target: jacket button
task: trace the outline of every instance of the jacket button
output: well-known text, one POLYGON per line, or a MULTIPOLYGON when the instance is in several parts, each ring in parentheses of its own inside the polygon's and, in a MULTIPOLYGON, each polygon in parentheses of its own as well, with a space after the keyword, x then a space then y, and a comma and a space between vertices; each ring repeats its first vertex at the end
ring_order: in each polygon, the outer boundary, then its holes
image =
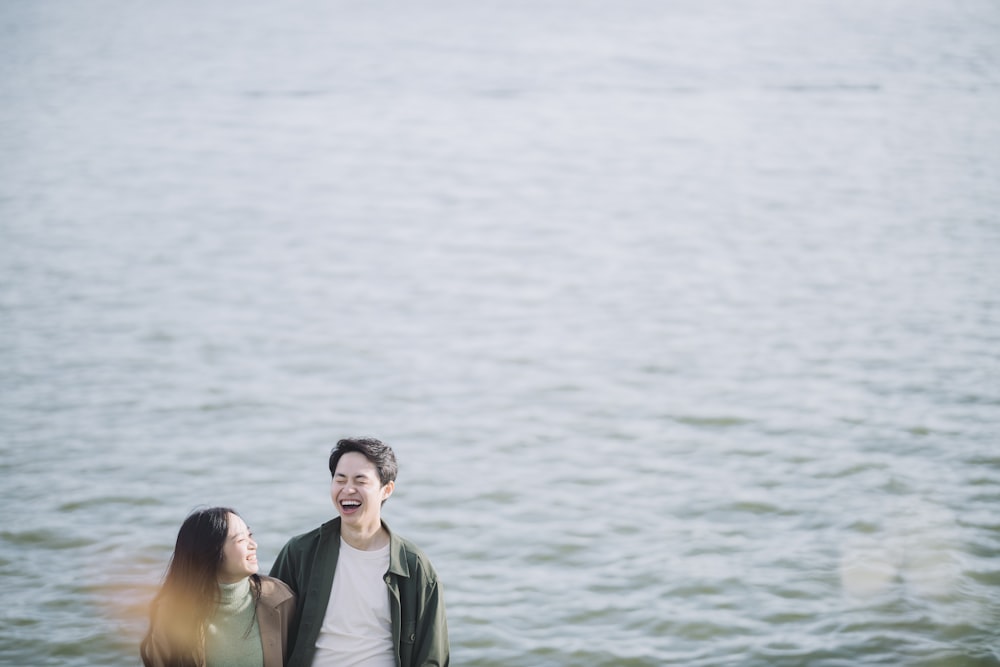
POLYGON ((415 634, 411 634, 409 637, 409 639, 411 642, 415 641, 415 634))

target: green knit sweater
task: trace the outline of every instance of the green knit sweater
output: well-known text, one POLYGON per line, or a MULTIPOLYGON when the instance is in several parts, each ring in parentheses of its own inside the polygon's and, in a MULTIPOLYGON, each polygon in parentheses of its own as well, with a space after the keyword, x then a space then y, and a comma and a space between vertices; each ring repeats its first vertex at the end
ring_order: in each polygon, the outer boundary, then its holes
POLYGON ((248 578, 234 584, 220 584, 220 602, 207 627, 205 648, 207 667, 232 667, 263 666, 263 653, 258 622, 254 613, 256 607, 248 578))

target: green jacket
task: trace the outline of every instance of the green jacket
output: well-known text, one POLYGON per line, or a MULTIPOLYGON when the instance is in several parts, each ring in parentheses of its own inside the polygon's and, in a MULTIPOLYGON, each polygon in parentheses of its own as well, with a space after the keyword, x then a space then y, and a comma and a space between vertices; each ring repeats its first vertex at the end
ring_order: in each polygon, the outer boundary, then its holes
MULTIPOLYGON (((384 578, 389 596, 393 643, 396 648, 397 667, 448 667, 450 658, 445 609, 441 586, 436 573, 426 555, 411 542, 391 532, 383 522, 390 535, 390 564, 384 578)), ((290 633, 291 653, 286 667, 310 667, 315 653, 315 646, 327 608, 339 554, 341 519, 337 517, 316 529, 290 539, 279 553, 269 574, 287 583, 297 597, 297 612, 290 633)))

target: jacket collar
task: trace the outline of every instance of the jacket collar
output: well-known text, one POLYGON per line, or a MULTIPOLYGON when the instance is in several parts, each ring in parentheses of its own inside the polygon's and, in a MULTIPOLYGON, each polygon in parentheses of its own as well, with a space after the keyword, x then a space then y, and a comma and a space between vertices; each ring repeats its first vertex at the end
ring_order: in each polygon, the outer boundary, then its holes
POLYGON ((261 595, 260 602, 273 608, 277 607, 281 604, 294 596, 289 590, 276 584, 274 580, 268 576, 261 575, 261 595))
MULTIPOLYGON (((383 519, 381 523, 383 528, 389 533, 390 540, 389 549, 390 560, 388 572, 405 577, 410 576, 405 547, 402 538, 396 535, 383 519)), ((341 521, 339 515, 321 526, 321 534, 330 533, 333 547, 339 551, 339 544, 341 521)))

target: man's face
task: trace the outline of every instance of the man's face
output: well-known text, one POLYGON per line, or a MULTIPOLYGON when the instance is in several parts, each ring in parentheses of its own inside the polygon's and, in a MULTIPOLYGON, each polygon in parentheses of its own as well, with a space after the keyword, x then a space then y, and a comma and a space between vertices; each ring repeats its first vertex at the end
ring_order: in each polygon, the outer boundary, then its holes
POLYGON ((348 452, 339 459, 333 478, 331 488, 331 498, 344 524, 375 531, 381 526, 381 504, 392 492, 395 484, 391 481, 382 487, 376 466, 362 454, 357 452, 348 452))

